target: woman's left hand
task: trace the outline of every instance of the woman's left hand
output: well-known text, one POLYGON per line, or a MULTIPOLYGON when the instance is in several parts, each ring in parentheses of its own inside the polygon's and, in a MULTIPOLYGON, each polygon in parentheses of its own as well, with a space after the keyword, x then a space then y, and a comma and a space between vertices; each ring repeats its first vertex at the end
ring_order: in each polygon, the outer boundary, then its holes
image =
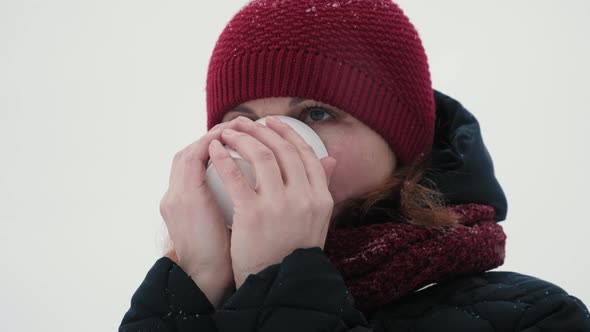
POLYGON ((251 163, 256 180, 255 189, 251 188, 235 162, 227 151, 212 160, 234 205, 234 211, 231 240, 231 256, 236 288, 240 287, 248 275, 257 273, 269 266, 281 262, 283 258, 299 248, 324 247, 327 233, 334 206, 334 201, 328 189, 329 180, 337 161, 332 157, 326 157, 319 160, 312 149, 294 129, 278 120, 272 121, 267 118, 266 126, 253 122, 240 125, 235 132, 224 130, 221 138, 224 142, 251 163))

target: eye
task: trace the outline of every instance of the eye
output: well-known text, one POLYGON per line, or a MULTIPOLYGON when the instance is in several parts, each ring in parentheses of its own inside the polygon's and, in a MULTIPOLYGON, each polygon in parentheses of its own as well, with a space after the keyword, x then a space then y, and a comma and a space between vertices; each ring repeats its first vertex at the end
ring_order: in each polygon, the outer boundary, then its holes
POLYGON ((319 106, 309 106, 311 107, 307 107, 303 110, 302 114, 304 114, 303 119, 304 117, 303 122, 308 122, 307 118, 310 118, 312 122, 313 121, 315 122, 327 120, 329 120, 324 117, 327 115, 332 118, 334 118, 334 115, 329 111, 323 107, 319 106))

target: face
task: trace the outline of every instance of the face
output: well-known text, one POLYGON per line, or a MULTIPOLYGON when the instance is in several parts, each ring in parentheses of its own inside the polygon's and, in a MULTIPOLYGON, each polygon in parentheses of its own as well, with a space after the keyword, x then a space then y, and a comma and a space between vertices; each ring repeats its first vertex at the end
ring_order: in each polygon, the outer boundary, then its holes
POLYGON ((283 115, 293 117, 305 123, 317 133, 325 145, 329 156, 334 157, 337 161, 330 183, 329 188, 335 204, 333 216, 339 211, 339 204, 348 199, 357 197, 370 191, 382 184, 384 180, 391 175, 396 166, 396 159, 393 152, 385 140, 377 133, 356 118, 334 107, 311 100, 295 98, 274 97, 254 100, 244 103, 224 115, 222 122, 230 121, 239 116, 245 116, 255 121, 260 118, 271 115, 283 115))

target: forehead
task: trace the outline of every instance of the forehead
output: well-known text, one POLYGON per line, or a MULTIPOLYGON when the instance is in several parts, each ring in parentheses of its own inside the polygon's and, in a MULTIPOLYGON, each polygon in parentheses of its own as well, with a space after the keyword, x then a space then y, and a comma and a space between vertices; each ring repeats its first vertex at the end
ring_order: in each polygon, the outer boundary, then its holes
POLYGON ((243 103, 239 105, 228 111, 226 115, 231 113, 250 114, 258 114, 275 113, 279 113, 287 111, 301 103, 306 101, 306 99, 295 97, 269 97, 267 98, 263 98, 251 100, 243 103))
POLYGON ((304 99, 296 97, 269 97, 267 98, 263 98, 251 100, 243 103, 237 106, 236 108, 242 107, 251 108, 258 108, 282 106, 288 106, 292 107, 304 101, 304 99))

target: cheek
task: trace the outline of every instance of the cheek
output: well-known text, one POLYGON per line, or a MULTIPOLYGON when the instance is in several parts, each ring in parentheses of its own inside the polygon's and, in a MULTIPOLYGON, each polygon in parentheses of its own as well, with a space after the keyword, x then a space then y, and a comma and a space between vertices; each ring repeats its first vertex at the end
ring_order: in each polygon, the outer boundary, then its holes
POLYGON ((367 180, 363 175, 366 171, 366 163, 362 162, 365 158, 362 150, 354 139, 345 137, 338 137, 324 140, 329 155, 335 158, 338 162, 331 178, 329 188, 335 202, 337 203, 343 200, 354 196, 358 193, 358 189, 363 187, 363 182, 367 180))
POLYGON ((329 189, 336 204, 346 199, 357 197, 372 190, 381 184, 391 172, 393 167, 392 162, 388 156, 388 148, 386 143, 367 135, 343 135, 339 136, 334 136, 322 137, 330 156, 334 157, 338 161, 330 182, 329 189))

